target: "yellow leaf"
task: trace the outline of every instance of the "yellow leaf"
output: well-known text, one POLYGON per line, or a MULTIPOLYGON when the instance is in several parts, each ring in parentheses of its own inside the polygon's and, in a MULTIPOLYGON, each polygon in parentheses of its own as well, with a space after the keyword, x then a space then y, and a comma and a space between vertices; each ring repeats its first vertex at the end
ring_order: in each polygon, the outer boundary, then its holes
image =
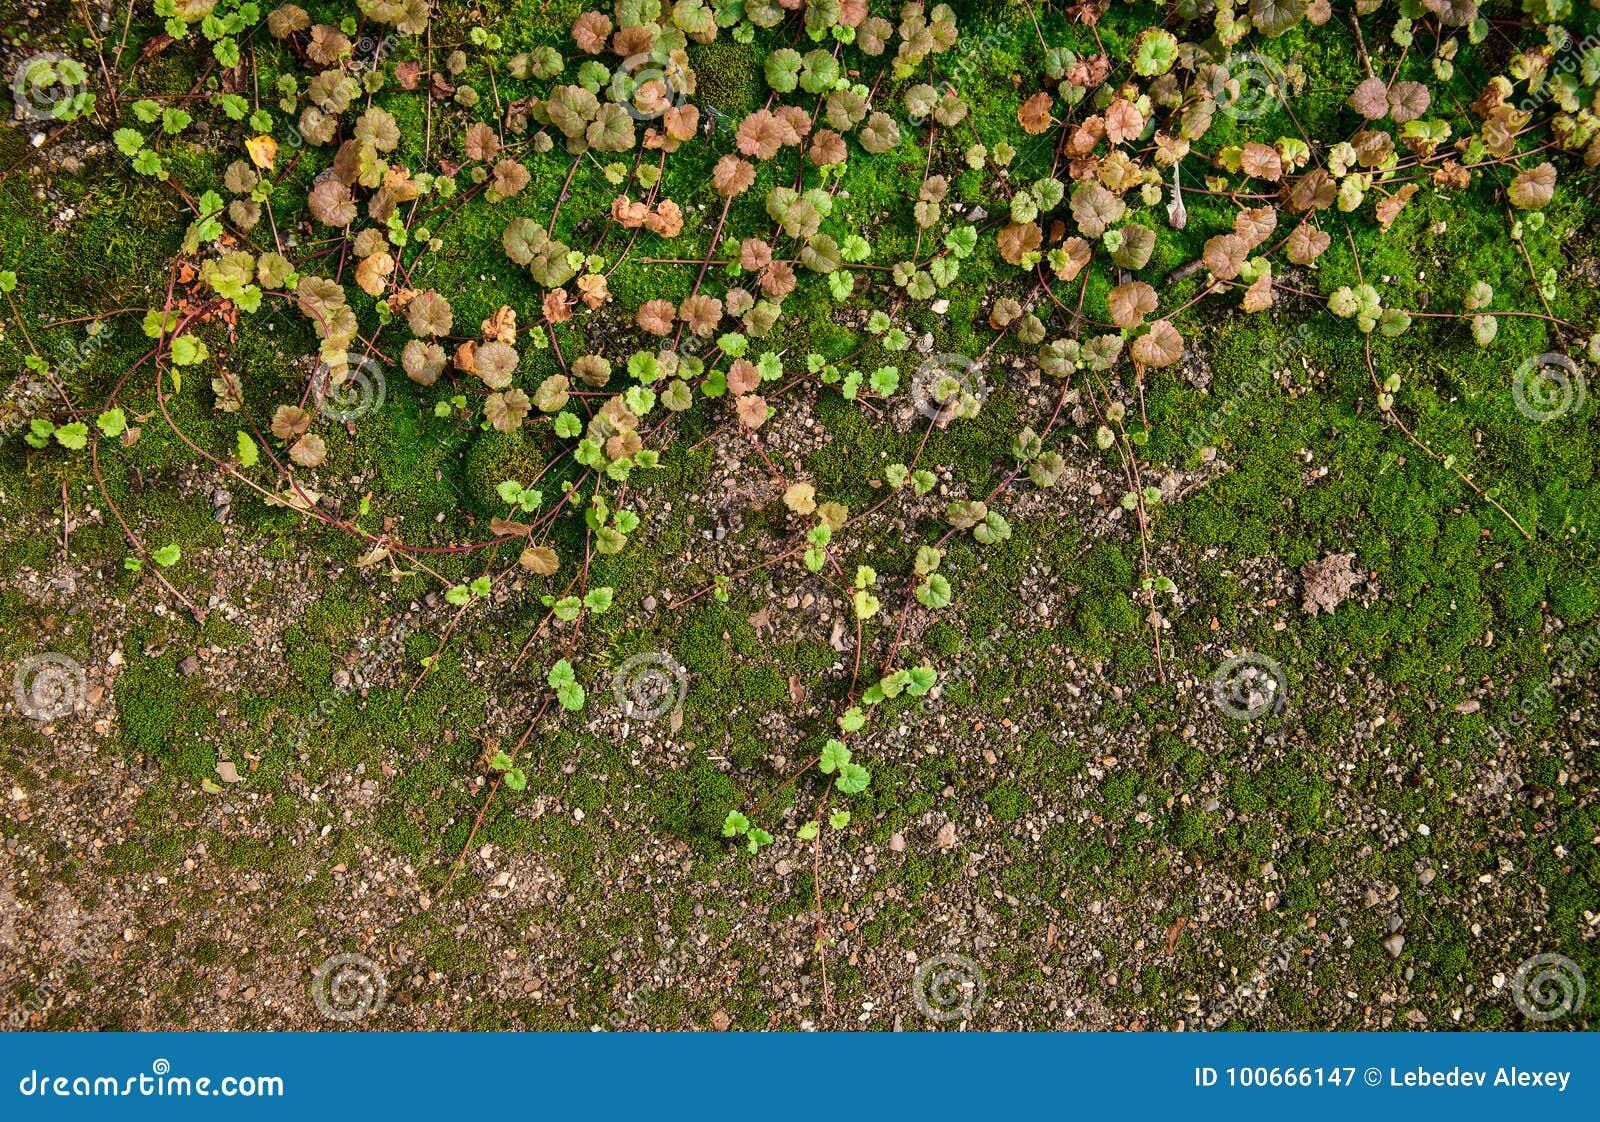
POLYGON ((246 150, 252 162, 257 168, 270 170, 274 168, 278 147, 277 141, 269 135, 262 135, 245 141, 246 150))

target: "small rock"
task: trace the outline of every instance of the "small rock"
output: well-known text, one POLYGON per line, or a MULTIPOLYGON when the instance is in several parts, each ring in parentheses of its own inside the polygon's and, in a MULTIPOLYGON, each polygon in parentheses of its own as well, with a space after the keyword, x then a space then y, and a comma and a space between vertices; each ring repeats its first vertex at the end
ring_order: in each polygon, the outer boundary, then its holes
POLYGON ((1418 886, 1425 887, 1432 883, 1436 876, 1436 871, 1430 867, 1422 870, 1418 876, 1418 886))
POLYGON ((731 1025, 731 1018, 725 1011, 719 1010, 712 1015, 711 1023, 713 1030, 720 1032, 727 1031, 731 1025))
POLYGON ((1398 958, 1404 946, 1405 940, 1403 935, 1395 933, 1384 939, 1382 944, 1385 950, 1393 957, 1398 958))
POLYGON ((200 662, 196 656, 191 655, 179 662, 177 669, 180 674, 186 676, 190 676, 199 672, 200 668, 200 662))
POLYGON ((946 850, 953 848, 956 843, 956 829, 953 822, 947 821, 940 828, 936 837, 936 844, 939 849, 946 850))
POLYGON ((906 843, 903 834, 897 832, 890 837, 888 845, 891 851, 896 852, 900 852, 904 851, 906 843))

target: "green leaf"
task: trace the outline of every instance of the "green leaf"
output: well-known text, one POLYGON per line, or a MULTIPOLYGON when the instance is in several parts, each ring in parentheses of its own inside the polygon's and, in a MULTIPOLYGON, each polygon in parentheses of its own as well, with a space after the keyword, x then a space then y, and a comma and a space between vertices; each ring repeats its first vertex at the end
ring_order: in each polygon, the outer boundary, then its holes
POLYGON ((854 794, 865 790, 870 782, 870 772, 859 764, 847 763, 841 766, 835 784, 838 789, 847 794, 854 794))
POLYGON ((143 135, 136 130, 129 128, 119 128, 113 134, 113 139, 116 146, 122 154, 131 158, 143 148, 145 142, 143 135))
POLYGON ((851 756, 850 749, 837 739, 829 739, 825 744, 822 750, 818 766, 820 771, 824 774, 830 774, 844 765, 849 763, 851 756))
POLYGON ((160 566, 168 568, 176 564, 181 559, 181 547, 176 544, 170 544, 151 553, 151 558, 160 566))
POLYGON ((501 771, 509 770, 513 765, 513 759, 505 750, 498 750, 490 761, 490 769, 501 771))
POLYGON ((445 595, 447 602, 457 607, 466 605, 471 600, 471 592, 467 585, 458 584, 448 589, 445 595))
POLYGON ((722 827, 723 836, 730 837, 744 834, 749 830, 750 822, 738 809, 729 810, 722 827))
POLYGON ((577 596, 569 596, 556 601, 552 607, 553 614, 560 620, 564 622, 570 622, 576 619, 581 612, 582 602, 577 596))
POLYGON ((816 820, 808 820, 805 824, 800 827, 796 835, 798 840, 805 841, 810 841, 815 839, 818 835, 819 830, 816 820))
POLYGON ((596 614, 602 614, 611 607, 614 599, 614 589, 610 587, 598 587, 589 591, 583 598, 584 605, 596 614))
POLYGON ((505 480, 497 485, 496 492, 503 502, 509 505, 513 505, 518 503, 523 490, 522 484, 515 480, 505 480))
POLYGON ((259 461, 259 449, 254 440, 244 431, 240 430, 236 432, 237 457, 242 467, 254 467, 259 461))
POLYGON ((73 422, 56 429, 53 435, 58 443, 69 450, 81 450, 86 446, 88 438, 88 429, 86 424, 82 422, 73 422))
POLYGON ((126 429, 126 415, 120 407, 113 407, 100 415, 95 422, 98 429, 108 438, 114 438, 122 434, 126 429))
POLYGON ((774 839, 770 833, 758 827, 751 827, 746 834, 747 840, 747 849, 753 855, 762 847, 771 843, 774 839))
POLYGON ((492 581, 489 576, 484 575, 475 579, 471 582, 470 589, 473 595, 481 598, 489 596, 492 591, 492 581))
POLYGON ((505 770, 505 785, 513 791, 521 791, 525 789, 527 782, 525 772, 520 768, 513 767, 505 770))
POLYGON ((563 706, 570 711, 582 710, 585 700, 585 691, 576 681, 576 676, 569 662, 565 659, 560 659, 552 668, 547 676, 547 683, 556 690, 558 699, 563 706))
POLYGON ((918 602, 931 609, 941 609, 949 606, 953 599, 952 589, 949 580, 940 573, 932 573, 915 590, 915 596, 918 602))
POLYGON ((829 818, 829 823, 831 827, 837 830, 842 830, 848 827, 851 821, 851 812, 847 810, 840 810, 831 814, 829 818))
POLYGON ((858 731, 865 725, 866 719, 865 714, 859 706, 851 706, 838 720, 838 724, 841 730, 848 733, 858 731))

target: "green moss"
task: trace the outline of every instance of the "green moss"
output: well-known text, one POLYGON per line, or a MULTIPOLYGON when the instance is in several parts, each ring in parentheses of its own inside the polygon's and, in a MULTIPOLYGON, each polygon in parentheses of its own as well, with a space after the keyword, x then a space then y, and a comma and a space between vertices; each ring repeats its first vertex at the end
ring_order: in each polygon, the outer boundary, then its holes
POLYGON ((688 49, 690 63, 696 77, 695 99, 720 113, 738 118, 755 108, 758 95, 758 75, 761 71, 762 56, 754 47, 738 43, 725 36, 721 36, 711 44, 691 44, 688 49))
POLYGON ((520 433, 508 434, 493 430, 481 434, 474 440, 468 453, 463 475, 467 495, 482 513, 501 513, 506 505, 498 496, 496 489, 501 482, 514 479, 526 486, 534 480, 544 468, 544 462, 530 440, 520 433))

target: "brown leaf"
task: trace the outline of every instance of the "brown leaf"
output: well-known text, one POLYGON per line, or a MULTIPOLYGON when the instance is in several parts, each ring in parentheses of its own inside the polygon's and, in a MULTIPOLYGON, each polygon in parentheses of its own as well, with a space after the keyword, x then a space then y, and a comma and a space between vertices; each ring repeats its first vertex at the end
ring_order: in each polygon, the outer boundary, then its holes
POLYGON ((1389 111, 1388 91, 1385 81, 1376 77, 1369 77, 1357 85, 1350 95, 1349 100, 1350 107, 1367 120, 1377 120, 1383 118, 1389 111))
POLYGON ((589 309, 597 309, 611 299, 606 274, 586 274, 578 278, 576 283, 583 301, 589 309))
POLYGON ((1552 163, 1545 162, 1532 169, 1520 172, 1513 180, 1508 190, 1508 196, 1513 206, 1521 210, 1535 210, 1544 207, 1552 200, 1556 181, 1556 169, 1552 163))
POLYGON ((1241 168, 1248 176, 1277 183, 1282 177, 1282 160, 1276 149, 1270 146, 1256 142, 1245 143, 1241 156, 1241 168))
POLYGON ((1020 264, 1024 255, 1038 248, 1042 241, 1042 231, 1036 223, 1021 223, 1011 222, 1000 230, 997 240, 1001 255, 1008 262, 1014 265, 1020 264))
POLYGON ((484 341, 495 341, 509 345, 515 344, 516 338, 516 312, 508 305, 503 305, 481 323, 481 333, 484 341))
POLYGON ((521 523, 496 516, 491 519, 490 530, 497 537, 525 537, 531 534, 534 528, 531 524, 521 523))
POLYGON ((661 299, 651 299, 639 307, 635 321, 641 329, 656 336, 665 336, 671 332, 675 312, 673 307, 668 301, 661 299))
POLYGON ((1290 234, 1285 247, 1286 256, 1295 264, 1308 265, 1314 262, 1331 244, 1331 235, 1303 222, 1290 234))
POLYGON ((564 288, 556 288, 546 293, 542 303, 543 314, 549 323, 556 324, 566 322, 572 318, 573 312, 570 296, 564 288))
POLYGON ((1133 103, 1120 97, 1111 103, 1105 111, 1105 126, 1107 140, 1114 145, 1120 144, 1137 139, 1145 125, 1144 117, 1133 103))
POLYGON ((1137 280, 1121 284, 1111 289, 1108 295, 1108 307, 1113 322, 1121 328, 1130 329, 1141 325, 1145 316, 1156 309, 1158 301, 1155 291, 1149 284, 1137 280))
POLYGON ((1274 291, 1272 287, 1272 278, 1270 270, 1265 270, 1246 290, 1242 303, 1243 310, 1248 313, 1262 312, 1273 306, 1274 300, 1274 291))
POLYGON ((1376 205, 1376 215, 1383 230, 1387 231, 1411 199, 1419 189, 1417 183, 1407 183, 1402 186, 1392 195, 1382 199, 1376 205))
POLYGON ((296 464, 313 469, 323 463, 326 457, 326 445, 320 436, 308 433, 295 442, 290 449, 290 457, 296 464))
POLYGON ((764 398, 755 394, 749 394, 736 398, 736 411, 741 424, 752 430, 758 429, 767 421, 768 407, 764 398))
POLYGON ((545 547, 530 547, 523 550, 519 557, 519 564, 526 570, 536 575, 545 576, 555 575, 559 568, 559 560, 555 550, 545 547))
POLYGON ((1022 103, 1017 110, 1017 118, 1024 131, 1032 135, 1038 135, 1050 128, 1053 99, 1048 92, 1041 91, 1035 94, 1022 103))
POLYGON ((1138 365, 1149 367, 1165 367, 1178 362, 1182 357, 1184 345, 1183 337, 1166 319, 1154 321, 1147 333, 1134 340, 1131 350, 1131 356, 1138 365))
POLYGON ((271 424, 271 430, 276 437, 286 441, 293 437, 301 435, 308 431, 312 420, 311 416, 307 411, 296 406, 282 405, 276 408, 271 424))
POLYGON ((1208 270, 1220 280, 1230 280, 1237 277, 1249 252, 1249 245, 1238 233, 1213 236, 1203 244, 1203 261, 1208 270))

